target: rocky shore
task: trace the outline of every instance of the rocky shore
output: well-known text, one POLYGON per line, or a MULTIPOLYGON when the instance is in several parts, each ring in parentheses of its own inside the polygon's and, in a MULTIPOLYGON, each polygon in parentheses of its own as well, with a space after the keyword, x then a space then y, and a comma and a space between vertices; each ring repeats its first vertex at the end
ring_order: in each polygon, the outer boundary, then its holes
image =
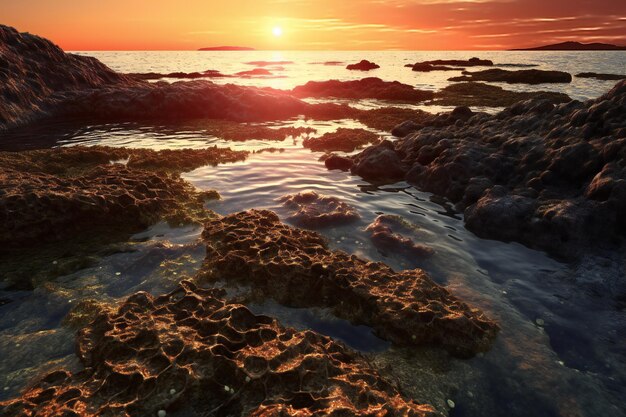
POLYGON ((394 130, 406 136, 394 143, 387 141, 369 148, 352 158, 351 172, 373 181, 395 181, 404 179, 423 189, 448 198, 460 209, 464 209, 466 226, 479 236, 504 240, 515 240, 560 256, 573 257, 589 245, 601 242, 609 244, 623 237, 626 230, 622 214, 625 207, 626 176, 624 172, 626 135, 626 83, 622 81, 600 98, 583 103, 574 101, 556 106, 545 100, 531 100, 518 103, 495 115, 475 113, 468 109, 458 108, 450 114, 431 118, 420 123, 408 122, 394 130))

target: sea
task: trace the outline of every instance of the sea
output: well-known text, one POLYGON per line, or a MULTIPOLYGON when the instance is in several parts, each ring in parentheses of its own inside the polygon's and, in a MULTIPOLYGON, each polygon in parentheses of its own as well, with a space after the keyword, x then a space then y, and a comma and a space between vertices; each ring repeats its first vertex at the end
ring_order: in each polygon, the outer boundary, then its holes
MULTIPOLYGON (((615 304, 611 291, 625 275, 626 255, 612 251, 590 254, 568 264, 517 243, 481 239, 464 228, 462 215, 449 202, 403 182, 378 187, 346 172, 328 171, 320 160, 322 153, 302 148, 305 136, 289 137, 282 142, 263 140, 232 142, 205 132, 202 119, 178 124, 107 123, 84 126, 68 125, 51 121, 10 133, 6 141, 13 150, 82 145, 101 145, 161 149, 202 148, 215 145, 251 151, 246 161, 198 168, 182 176, 201 190, 217 189, 223 198, 207 206, 222 215, 252 208, 271 209, 285 220, 288 214, 277 200, 286 194, 308 191, 334 196, 357 208, 362 219, 349 225, 319 230, 328 240, 330 246, 372 261, 383 261, 397 270, 422 267, 441 285, 499 322, 501 331, 491 351, 463 361, 429 349, 406 350, 391 346, 367 328, 334 318, 327 310, 286 308, 271 302, 252 305, 253 311, 276 316, 283 324, 322 332, 367 355, 376 366, 392 367, 406 394, 452 416, 626 416, 626 312, 615 304), (380 214, 396 215, 415 225, 421 242, 436 250, 430 259, 413 259, 375 249, 364 230, 380 214)), ((129 240, 130 249, 106 255, 95 264, 53 281, 54 290, 44 285, 32 291, 6 291, 0 286, 0 301, 0 400, 15 396, 37 373, 61 365, 79 368, 74 353, 73 331, 62 319, 73 306, 88 298, 115 303, 140 290, 160 294, 174 287, 181 277, 194 275, 204 258, 204 249, 199 240, 200 226, 172 227, 160 222, 129 240)), ((412 72, 405 64, 434 59, 490 59, 500 68, 521 69, 525 67, 569 72, 626 73, 626 52, 466 51, 436 52, 378 51, 263 51, 233 52, 167 51, 99 52, 79 51, 80 55, 94 56, 113 69, 124 73, 218 71, 228 75, 263 65, 272 75, 249 78, 212 78, 212 82, 289 89, 313 80, 351 80, 371 76, 435 91, 449 85, 448 77, 460 75, 460 71, 412 72), (367 72, 347 71, 344 66, 363 59, 375 62, 382 68, 367 72)), ((579 101, 594 99, 607 92, 616 82, 574 77, 572 83, 532 85, 492 83, 514 91, 560 91, 579 101)), ((296 118, 264 124, 272 127, 299 126, 316 128, 315 137, 342 127, 370 129, 351 119, 324 121, 296 118)), ((378 100, 315 100, 311 102, 339 102, 366 109, 392 105, 378 100)), ((451 108, 403 104, 432 112, 446 111, 451 108)), ((473 108, 494 114, 501 108, 473 108)), ((395 140, 388 132, 377 132, 382 137, 395 140)))

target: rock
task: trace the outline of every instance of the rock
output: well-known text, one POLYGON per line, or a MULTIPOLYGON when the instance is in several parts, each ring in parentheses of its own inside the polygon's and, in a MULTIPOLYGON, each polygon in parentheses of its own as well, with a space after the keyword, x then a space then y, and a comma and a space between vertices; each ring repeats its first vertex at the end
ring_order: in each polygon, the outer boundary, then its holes
POLYGON ((250 210, 207 222, 202 236, 208 247, 201 278, 210 282, 220 281, 229 286, 251 288, 248 297, 264 299, 271 298, 282 304, 294 307, 328 307, 338 317, 372 327, 379 336, 400 345, 438 345, 456 355, 466 357, 489 348, 497 332, 497 325, 478 311, 470 308, 433 282, 425 272, 419 269, 396 272, 384 264, 365 261, 340 251, 329 251, 321 235, 317 233, 291 228, 282 224, 273 212, 250 210))
POLYGON ((314 416, 335 415, 368 416, 375 410, 388 416, 409 417, 435 416, 434 408, 404 398, 395 386, 369 365, 365 358, 328 338, 311 331, 299 331, 284 327, 269 317, 255 315, 242 305, 226 302, 223 290, 198 288, 184 280, 173 292, 157 297, 141 292, 130 297, 114 312, 101 315, 77 334, 77 354, 84 368, 80 373, 59 369, 41 378, 29 387, 20 397, 0 403, 0 414, 7 417, 34 415, 43 417, 63 415, 98 416, 104 415, 131 416, 165 415, 171 410, 187 415, 209 415, 218 410, 221 415, 266 416, 314 416), (174 398, 168 393, 174 388, 178 394, 174 398))
POLYGON ((519 102, 494 115, 472 113, 464 108, 400 126, 399 131, 405 135, 395 143, 385 143, 367 148, 353 157, 352 172, 374 182, 395 182, 402 178, 426 191, 444 196, 465 212, 465 220, 468 227, 481 237, 519 241, 531 247, 547 250, 552 255, 573 259, 590 247, 609 246, 626 235, 626 221, 621 213, 626 209, 626 173, 623 168, 626 160, 626 120, 623 116, 623 107, 626 100, 626 81, 621 81, 605 95, 585 103, 573 101, 556 105, 548 100, 528 100, 519 102), (402 167, 390 178, 385 168, 392 166, 402 167))
POLYGON ((277 201, 282 203, 284 207, 290 210, 287 220, 299 226, 309 228, 321 228, 345 224, 359 219, 360 216, 355 208, 347 204, 336 197, 321 195, 313 191, 306 191, 295 194, 291 194, 280 197, 277 201))
POLYGON ((433 98, 433 92, 416 89, 412 86, 395 81, 391 82, 385 81, 375 77, 369 77, 358 80, 346 81, 331 80, 327 81, 310 81, 303 85, 295 87, 291 92, 297 97, 328 97, 358 99, 366 98, 407 102, 419 102, 433 98))
POLYGON ((164 73, 157 73, 153 72, 147 73, 131 73, 125 74, 133 79, 142 80, 156 80, 164 78, 185 79, 210 78, 221 78, 232 77, 229 75, 223 74, 219 71, 215 70, 207 70, 203 72, 198 72, 186 73, 182 72, 164 73))
POLYGON ((380 135, 363 129, 338 128, 336 131, 327 133, 317 138, 313 137, 304 139, 303 146, 314 151, 339 151, 350 152, 363 147, 365 145, 380 141, 380 135))
POLYGON ((443 71, 448 71, 463 70, 464 68, 444 66, 442 65, 434 65, 427 63, 419 63, 419 62, 412 65, 407 65, 412 68, 412 71, 420 72, 443 71))
POLYGON ((406 221, 398 216, 386 215, 379 215, 366 229, 370 234, 370 238, 376 247, 386 255, 395 254, 411 257, 411 259, 428 257, 434 255, 434 250, 426 245, 416 243, 405 234, 416 235, 418 231, 416 226, 410 224, 406 221))
POLYGON ((619 80, 626 79, 626 75, 618 74, 594 73, 596 72, 582 72, 584 73, 579 73, 575 75, 576 77, 583 78, 594 78, 600 80, 619 80))
POLYGON ((386 140, 379 144, 367 148, 354 159, 351 172, 364 178, 370 180, 399 180, 403 178, 407 170, 399 155, 395 151, 392 143, 386 140))
POLYGON ((393 128, 391 132, 393 136, 398 137, 403 137, 420 129, 421 129, 422 125, 412 120, 406 120, 401 123, 397 125, 393 128))
POLYGON ((548 71, 533 69, 512 71, 494 68, 486 70, 474 72, 463 71, 463 76, 449 78, 449 81, 478 81, 495 82, 518 83, 532 84, 551 83, 569 83, 573 80, 570 74, 562 71, 548 71))
POLYGON ((344 171, 349 171, 353 164, 352 159, 334 154, 331 154, 324 160, 325 166, 330 170, 338 169, 344 171))
POLYGON ((362 60, 358 63, 354 64, 350 64, 346 66, 346 69, 350 70, 369 71, 375 69, 380 68, 380 66, 374 63, 367 60, 362 60))
POLYGON ((474 57, 467 60, 434 60, 426 61, 416 64, 422 64, 438 66, 445 65, 453 66, 457 67, 480 66, 494 66, 493 62, 489 60, 485 60, 478 58, 474 57))
POLYGON ((480 106, 491 107, 502 107, 511 106, 521 101, 530 99, 545 100, 551 103, 565 103, 571 101, 570 97, 563 93, 543 91, 535 92, 519 92, 506 90, 500 87, 474 82, 449 84, 435 94, 434 100, 426 104, 435 105, 480 106))
POLYGON ((237 76, 247 77, 266 76, 270 76, 274 75, 268 70, 263 68, 256 68, 252 70, 241 71, 236 73, 237 76))

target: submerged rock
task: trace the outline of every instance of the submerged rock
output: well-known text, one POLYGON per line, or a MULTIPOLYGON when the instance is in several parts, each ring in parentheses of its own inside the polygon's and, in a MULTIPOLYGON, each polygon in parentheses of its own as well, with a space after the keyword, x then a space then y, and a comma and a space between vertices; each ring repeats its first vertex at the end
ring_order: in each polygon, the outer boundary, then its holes
POLYGON ((350 152, 363 147, 365 145, 376 142, 380 140, 380 135, 363 129, 338 128, 337 131, 326 133, 320 137, 305 138, 303 142, 303 146, 314 151, 339 151, 350 152))
POLYGON ((374 63, 367 60, 362 60, 358 63, 354 64, 350 64, 346 66, 346 69, 351 70, 367 71, 375 69, 380 68, 380 66, 374 63))
POLYGON ((355 208, 342 201, 337 197, 321 195, 314 191, 306 191, 295 194, 284 195, 277 200, 285 207, 291 211, 287 219, 288 220, 299 226, 310 228, 319 228, 339 225, 358 220, 360 216, 355 208))
POLYGON ((255 68, 255 69, 237 72, 236 75, 239 76, 245 76, 249 77, 258 76, 269 76, 273 75, 270 71, 264 68, 255 68))
POLYGON ((438 66, 445 65, 460 67, 477 66, 492 66, 495 64, 489 60, 485 60, 475 57, 468 60, 431 60, 427 61, 419 62, 413 65, 419 64, 434 65, 438 66))
POLYGON ((338 98, 361 99, 369 98, 374 99, 389 100, 405 102, 418 102, 430 99, 434 96, 431 91, 418 90, 412 86, 395 81, 391 82, 385 81, 375 77, 369 77, 358 80, 346 81, 333 80, 325 81, 310 81, 303 85, 295 87, 291 92, 298 97, 333 97, 338 98))
POLYGON ((533 69, 527 70, 520 70, 512 71, 495 68, 486 70, 474 72, 463 71, 463 76, 449 78, 449 81, 478 81, 495 82, 518 83, 532 84, 551 83, 570 83, 572 80, 571 74, 560 71, 549 71, 533 69))
POLYGON ((161 73, 149 72, 151 73, 131 73, 125 74, 133 79, 142 80, 157 80, 165 78, 184 79, 211 78, 226 78, 231 76, 226 74, 222 74, 220 71, 214 70, 207 70, 203 72, 197 72, 187 73, 183 72, 161 73))
POLYGON ((450 84, 435 94, 434 100, 426 104, 432 105, 451 106, 449 105, 461 106, 508 107, 520 101, 532 99, 543 99, 555 104, 570 102, 571 98, 565 93, 547 91, 527 92, 521 92, 506 90, 500 87, 476 82, 450 84))
POLYGON ((18 398, 0 403, 0 414, 7 417, 33 415, 44 417, 62 415, 101 416, 147 416, 178 411, 184 414, 205 415, 211 414, 253 416, 314 416, 337 415, 365 416, 378 415, 413 417, 435 416, 434 408, 404 398, 395 385, 385 379, 360 355, 326 337, 310 331, 297 331, 282 326, 269 317, 255 315, 244 306, 225 302, 223 290, 198 288, 184 280, 174 292, 157 297, 141 292, 130 297, 115 311, 101 314, 77 335, 77 354, 85 369, 74 373, 63 369, 50 373, 32 385, 18 398))
POLYGON ((405 237, 406 234, 413 235, 417 234, 416 226, 410 224, 398 216, 388 215, 379 215, 366 229, 370 234, 370 238, 376 247, 382 252, 387 255, 394 254, 399 254, 413 258, 422 258, 431 256, 435 253, 433 249, 425 245, 413 241, 410 237, 405 237))
POLYGON ((626 75, 618 74, 594 73, 596 72, 583 72, 585 73, 580 73, 576 74, 576 77, 583 78, 594 78, 600 80, 619 80, 626 79, 626 75))
POLYGON ((489 349, 498 329, 497 325, 477 310, 471 308, 434 283, 424 271, 418 269, 396 272, 384 264, 365 261, 340 251, 330 251, 319 234, 289 227, 281 223, 273 212, 250 210, 210 221, 205 226, 203 237, 207 245, 207 254, 203 268, 204 279, 211 281, 225 281, 228 286, 239 285, 250 288, 252 296, 262 299, 271 298, 282 304, 297 307, 330 307, 338 317, 371 326, 379 336, 400 345, 437 345, 456 355, 466 357, 489 349))
POLYGON ((610 244, 626 235, 626 222, 622 214, 626 208, 626 174, 623 168, 626 164, 626 119, 623 115, 626 98, 626 81, 622 81, 606 94, 597 99, 582 103, 574 101, 556 106, 546 100, 531 100, 518 103, 495 115, 463 113, 469 116, 462 120, 441 116, 408 126, 403 132, 414 130, 395 143, 386 142, 370 147, 353 157, 352 172, 372 181, 394 181, 405 179, 424 190, 447 197, 461 209, 466 209, 465 218, 468 228, 480 236, 505 240, 515 240, 560 256, 574 257, 590 244, 610 244), (398 167, 391 176, 388 167, 398 167))
POLYGON ((419 62, 417 63, 404 65, 412 68, 412 71, 420 72, 443 71, 454 71, 463 70, 464 68, 446 66, 442 65, 435 65, 427 63, 419 62))
POLYGON ((347 171, 352 167, 353 163, 351 158, 338 155, 334 154, 331 154, 324 158, 324 162, 326 167, 331 170, 336 169, 347 171))

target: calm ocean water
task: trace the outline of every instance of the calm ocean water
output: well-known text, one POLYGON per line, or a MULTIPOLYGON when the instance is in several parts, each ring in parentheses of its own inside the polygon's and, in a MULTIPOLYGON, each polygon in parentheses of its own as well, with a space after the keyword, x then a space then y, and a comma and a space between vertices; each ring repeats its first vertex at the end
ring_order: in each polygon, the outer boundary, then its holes
MULTIPOLYGON (((331 318, 327 312, 289 309, 270 303, 253 308, 277 316, 286 324, 322 331, 368 353, 376 363, 391 364, 418 400, 428 402, 456 416, 626 416, 626 318, 601 294, 612 282, 624 276, 623 257, 611 253, 586 257, 575 264, 564 264, 519 244, 479 239, 464 228, 462 216, 444 202, 403 182, 379 188, 343 172, 325 170, 318 153, 301 148, 303 137, 289 138, 282 142, 255 140, 235 143, 205 133, 199 120, 173 126, 145 125, 130 123, 74 127, 50 123, 15 133, 18 139, 33 146, 101 145, 160 148, 201 148, 214 145, 257 151, 270 147, 284 148, 282 152, 252 153, 247 161, 197 169, 183 176, 200 189, 217 189, 224 198, 208 207, 222 214, 253 208, 268 208, 286 216, 276 199, 285 194, 308 190, 336 196, 358 208, 362 219, 353 225, 321 230, 332 246, 371 260, 382 260, 397 269, 421 267, 462 299, 482 309, 500 322, 502 330, 491 352, 464 362, 423 352, 395 351, 365 328, 331 318), (363 229, 379 214, 396 214, 420 227, 420 240, 437 251, 430 260, 418 260, 382 254, 373 247, 363 229), (446 399, 454 400, 456 407, 450 411, 446 399)), ((62 362, 73 364, 72 332, 62 324, 62 318, 73 305, 88 297, 114 302, 142 289, 158 294, 172 287, 180 276, 194 274, 205 254, 197 240, 200 228, 171 228, 160 224, 135 237, 131 251, 107 256, 97 265, 58 279, 55 284, 63 291, 0 292, 0 297, 15 301, 0 308, 0 399, 14 395, 37 370, 62 362)), ((406 63, 439 58, 488 58, 499 64, 536 64, 541 69, 556 69, 576 73, 584 71, 626 73, 626 52, 255 52, 85 52, 121 72, 160 72, 217 70, 229 74, 256 67, 249 61, 289 61, 265 67, 281 78, 227 78, 212 81, 290 89, 309 80, 350 79, 373 76, 435 90, 443 87, 454 72, 415 73, 404 67, 406 63), (365 73, 346 71, 344 65, 362 59, 376 61, 382 68, 365 73), (339 61, 345 64, 331 67, 318 62, 339 61)), ((579 100, 597 97, 613 86, 614 82, 574 78, 574 83, 532 86, 506 85, 507 90, 560 90, 579 100)), ((339 127, 364 127, 351 120, 321 121, 294 119, 270 124, 274 126, 308 126, 316 129, 315 137, 339 127)), ((381 102, 361 102, 354 105, 381 106, 381 102)))

